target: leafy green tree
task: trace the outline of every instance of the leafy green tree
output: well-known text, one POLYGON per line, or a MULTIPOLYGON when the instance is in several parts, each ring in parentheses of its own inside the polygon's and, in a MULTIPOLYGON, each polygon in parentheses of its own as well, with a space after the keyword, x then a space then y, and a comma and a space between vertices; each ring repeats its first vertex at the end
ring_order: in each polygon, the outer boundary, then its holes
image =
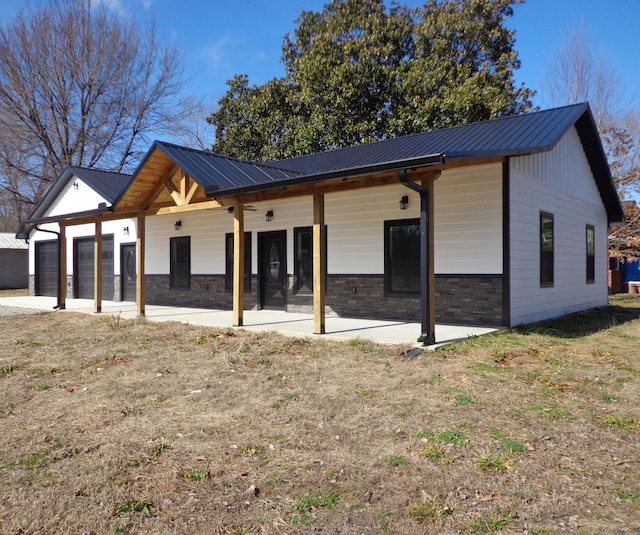
POLYGON ((524 0, 428 0, 424 6, 411 9, 403 5, 386 7, 383 0, 332 0, 320 13, 304 11, 297 20, 298 26, 292 35, 284 37, 282 61, 285 65, 286 75, 260 86, 251 86, 246 76, 238 75, 228 82, 229 89, 208 120, 216 130, 215 152, 243 158, 265 161, 347 146, 526 111, 530 106, 531 91, 525 87, 514 87, 513 75, 519 64, 514 45, 514 32, 504 26, 505 19, 513 14, 513 5, 524 0))

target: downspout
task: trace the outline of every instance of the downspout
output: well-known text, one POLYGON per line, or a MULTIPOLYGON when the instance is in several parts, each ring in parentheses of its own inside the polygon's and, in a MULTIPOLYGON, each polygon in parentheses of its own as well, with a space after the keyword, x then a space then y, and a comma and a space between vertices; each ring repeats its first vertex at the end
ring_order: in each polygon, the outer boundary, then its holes
POLYGON ((409 180, 405 169, 399 171, 399 178, 401 183, 410 189, 419 193, 420 197, 420 273, 421 295, 420 299, 421 319, 421 334, 418 338, 417 341, 425 345, 431 345, 435 344, 435 332, 431 332, 429 315, 433 289, 431 288, 430 281, 428 274, 428 221, 429 214, 428 197, 427 192, 423 186, 409 180))
MULTIPOLYGON (((60 233, 56 231, 47 229, 40 228, 38 225, 33 226, 37 231, 41 232, 54 234, 57 236, 58 248, 58 270, 61 260, 60 258, 62 246, 60 238, 60 233)), ((57 281, 57 304, 53 308, 57 310, 65 308, 61 306, 61 297, 60 278, 60 274, 58 274, 57 281)))

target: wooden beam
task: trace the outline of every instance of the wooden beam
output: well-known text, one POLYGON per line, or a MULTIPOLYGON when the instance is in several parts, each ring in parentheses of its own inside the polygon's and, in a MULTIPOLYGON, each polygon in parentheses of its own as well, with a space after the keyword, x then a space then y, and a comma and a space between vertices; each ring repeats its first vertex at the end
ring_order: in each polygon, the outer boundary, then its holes
POLYGON ((94 313, 101 313, 102 299, 102 287, 103 273, 102 264, 103 248, 102 225, 101 221, 97 221, 95 224, 94 249, 94 313))
POLYGON ((185 200, 185 204, 190 204, 194 196, 198 190, 199 186, 197 182, 193 181, 191 184, 190 188, 186 195, 185 200))
POLYGON ((145 244, 146 240, 145 235, 145 217, 144 213, 138 214, 136 240, 137 263, 136 270, 136 292, 137 314, 138 317, 145 317, 145 301, 146 297, 145 286, 145 244))
POLYGON ((234 239, 233 246, 234 250, 233 263, 233 326, 243 326, 244 294, 244 250, 245 246, 244 237, 244 206, 239 203, 235 206, 234 213, 234 239))
POLYGON ((172 214, 216 208, 222 208, 224 207, 218 200, 211 200, 207 201, 178 206, 167 206, 145 211, 145 215, 157 215, 172 214))
POLYGON ((66 235, 66 226, 60 222, 59 227, 59 246, 58 251, 59 255, 58 264, 59 264, 58 301, 57 305, 59 309, 66 309, 67 271, 67 258, 66 235))
MULTIPOLYGON (((175 185, 173 184, 172 179, 178 169, 176 165, 172 163, 169 168, 161 177, 160 183, 146 195, 143 203, 141 203, 141 207, 145 209, 149 208, 161 193, 167 188, 171 192, 173 187, 175 190, 175 185), (165 183, 167 181, 171 184, 170 186, 165 183), (162 185, 166 186, 163 189, 162 185)), ((130 191, 133 187, 133 184, 129 189, 130 191)))
POLYGON ((325 283, 326 279, 325 266, 325 259, 326 253, 325 249, 326 241, 324 238, 325 229, 324 212, 324 194, 316 193, 313 197, 313 291, 314 313, 314 334, 325 334, 325 298, 326 292, 325 283))

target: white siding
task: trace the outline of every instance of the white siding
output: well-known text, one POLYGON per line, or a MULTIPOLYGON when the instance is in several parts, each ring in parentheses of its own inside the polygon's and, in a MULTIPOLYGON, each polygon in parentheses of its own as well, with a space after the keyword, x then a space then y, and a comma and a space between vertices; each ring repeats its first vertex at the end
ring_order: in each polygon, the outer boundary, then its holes
MULTIPOLYGON (((435 273, 464 274, 502 274, 502 164, 493 164, 444 172, 435 184, 435 273)), ((384 221, 420 217, 419 195, 398 183, 394 185, 327 194, 325 200, 325 220, 328 230, 328 273, 333 274, 384 274, 384 221), (408 210, 399 210, 399 199, 407 194, 410 200, 408 210)), ((191 236, 191 269, 193 274, 223 274, 225 269, 224 234, 233 231, 233 215, 223 209, 147 218, 147 246, 146 271, 150 274, 169 274, 169 238, 173 236, 191 236), (180 231, 174 230, 175 220, 183 221, 180 231)), ((257 238, 260 231, 287 230, 287 273, 293 273, 293 228, 312 225, 312 197, 295 198, 256 203, 253 211, 245 210, 245 231, 252 232, 252 272, 257 273, 257 238), (274 217, 271 222, 265 222, 265 212, 273 209, 274 217)))
POLYGON ((572 128, 551 152, 519 157, 511 159, 510 203, 511 255, 511 325, 536 321, 607 304, 607 217, 576 131, 572 128), (539 219, 541 210, 554 215, 554 286, 549 288, 540 288, 540 260, 539 219), (595 284, 586 284, 586 224, 595 226, 595 284))
MULTIPOLYGON (((99 204, 107 201, 87 184, 77 177, 73 177, 52 204, 44 215, 44 217, 78 212, 86 210, 97 209, 99 204), (77 188, 72 187, 74 182, 78 184, 77 188)), ((136 241, 136 220, 127 219, 106 222, 102 224, 102 235, 114 234, 114 275, 120 275, 120 244, 125 243, 131 243, 136 241), (128 236, 124 234, 123 228, 128 226, 129 232, 128 236)), ((95 226, 91 224, 66 226, 67 248, 67 275, 73 275, 73 239, 77 237, 91 237, 95 235, 95 226)), ((42 240, 52 240, 57 239, 56 235, 44 232, 34 231, 30 236, 29 257, 29 274, 35 275, 35 242, 42 240)), ((59 232, 58 223, 39 225, 40 228, 59 232)))

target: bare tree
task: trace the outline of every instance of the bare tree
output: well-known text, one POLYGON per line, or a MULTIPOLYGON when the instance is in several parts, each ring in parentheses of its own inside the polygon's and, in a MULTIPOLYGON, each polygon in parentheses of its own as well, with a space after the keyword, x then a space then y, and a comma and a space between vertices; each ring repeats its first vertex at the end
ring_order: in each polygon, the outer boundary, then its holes
POLYGON ((633 108, 626 88, 604 54, 595 52, 588 31, 582 26, 568 32, 565 44, 559 47, 557 56, 549 64, 541 93, 550 105, 563 105, 586 101, 590 103, 617 190, 624 203, 625 222, 612 228, 610 234, 610 253, 617 256, 640 257, 640 212, 636 204, 640 189, 640 110, 633 108))
POLYGON ((570 29, 565 40, 558 49, 557 54, 548 65, 543 82, 543 87, 540 93, 550 106, 579 103, 588 101, 599 127, 609 126, 618 119, 630 103, 626 88, 603 52, 594 50, 589 30, 582 26, 570 29))
POLYGON ((0 28, 0 187, 8 197, 23 206, 16 211, 22 218, 29 210, 24 207, 38 201, 48 185, 67 165, 94 167, 117 171, 129 170, 147 147, 149 134, 166 132, 179 114, 178 94, 182 86, 179 52, 175 46, 163 46, 158 42, 153 22, 142 28, 119 18, 100 2, 89 0, 49 0, 41 9, 20 12, 13 21, 0 28))

